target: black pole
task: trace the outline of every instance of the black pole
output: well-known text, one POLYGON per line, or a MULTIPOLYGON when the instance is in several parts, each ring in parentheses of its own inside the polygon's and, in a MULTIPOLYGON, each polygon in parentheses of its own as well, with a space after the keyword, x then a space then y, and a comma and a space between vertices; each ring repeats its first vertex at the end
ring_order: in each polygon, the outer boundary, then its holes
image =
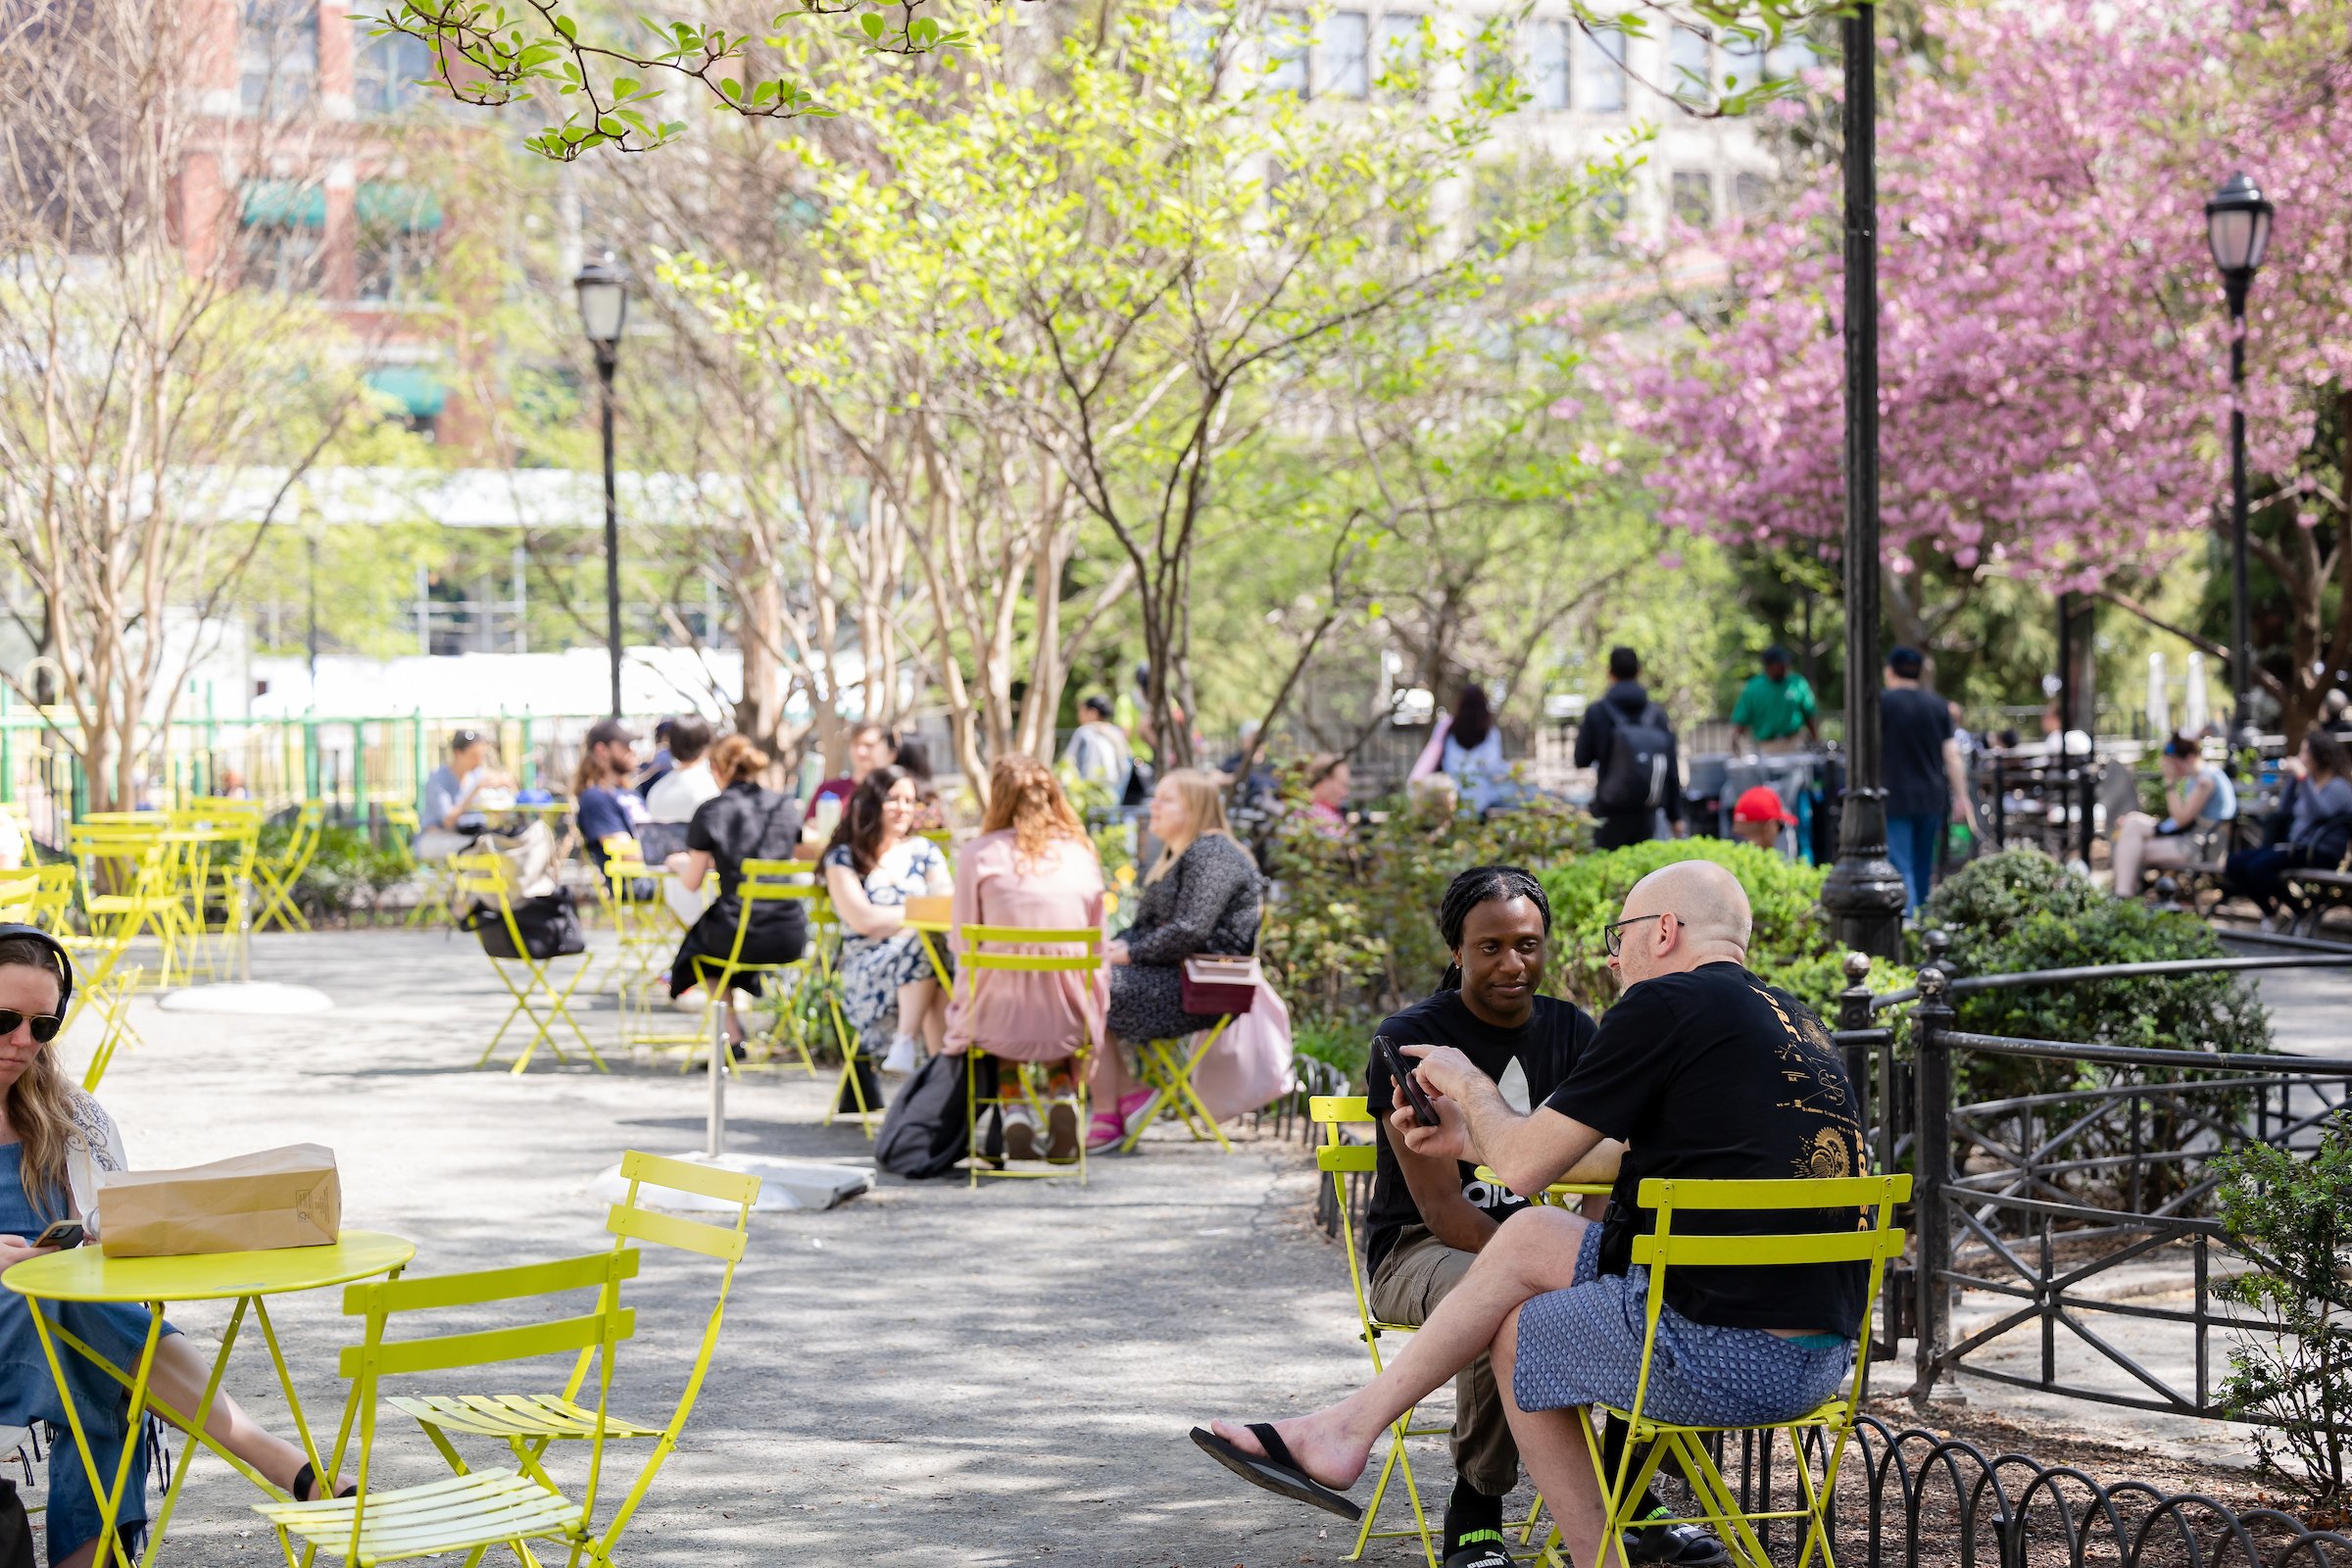
POLYGON ((2227 274, 2225 281, 2230 319, 2230 378, 2232 397, 2230 416, 2232 506, 2232 622, 2233 746, 2250 747, 2255 730, 2250 704, 2254 686, 2248 578, 2249 529, 2243 392, 2244 378, 2245 305, 2251 281, 2250 270, 2227 274))
POLYGON ((616 345, 599 344, 595 353, 601 385, 601 412, 605 514, 606 591, 608 614, 607 638, 610 672, 611 716, 622 716, 621 658, 622 651, 614 449, 613 379, 616 367, 616 345))
POLYGON ((2064 762, 2064 735, 2071 725, 2073 713, 2073 656, 2072 637, 2073 610, 2070 593, 2061 592, 2057 600, 2058 626, 2057 688, 2055 700, 2060 731, 2060 748, 2056 755, 2064 762))
POLYGON ((1905 888, 1887 858, 1885 800, 1881 769, 1879 643, 1880 592, 1878 302, 1876 234, 1874 6, 1866 0, 1841 21, 1844 60, 1844 190, 1845 504, 1842 563, 1845 611, 1845 790, 1840 811, 1838 856, 1822 892, 1837 942, 1849 951, 1899 958, 1905 888))

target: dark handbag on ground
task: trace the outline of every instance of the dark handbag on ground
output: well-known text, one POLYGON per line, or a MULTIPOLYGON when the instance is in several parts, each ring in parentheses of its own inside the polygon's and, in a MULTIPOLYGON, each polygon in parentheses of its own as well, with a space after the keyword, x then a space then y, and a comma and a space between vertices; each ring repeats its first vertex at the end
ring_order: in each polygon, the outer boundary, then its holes
POLYGON ((17 1491, 15 1481, 0 1479, 0 1568, 35 1568, 35 1557, 32 1545, 32 1531, 26 1509, 17 1491))
MULTIPOLYGON (((514 925, 531 958, 542 960, 583 953, 587 944, 570 888, 561 888, 554 893, 513 903, 514 925)), ((461 919, 461 927, 476 934, 485 953, 493 958, 518 959, 508 926, 495 906, 477 905, 461 919)))
POLYGON ((873 1149, 877 1168, 910 1179, 933 1179, 950 1174, 970 1151, 966 1116, 966 1076, 970 1069, 968 1054, 931 1055, 917 1067, 889 1105, 873 1149))
POLYGON ((1186 1012, 1197 1016, 1239 1015, 1250 1011, 1255 1002, 1259 977, 1256 957, 1250 956, 1196 955, 1185 959, 1180 969, 1180 1003, 1186 1012))

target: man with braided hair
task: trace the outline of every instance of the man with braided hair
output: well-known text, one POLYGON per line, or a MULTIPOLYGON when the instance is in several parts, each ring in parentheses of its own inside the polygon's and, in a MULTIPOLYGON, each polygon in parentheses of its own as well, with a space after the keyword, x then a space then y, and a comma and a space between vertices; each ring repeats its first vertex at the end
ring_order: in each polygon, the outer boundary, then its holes
MULTIPOLYGON (((1490 864, 1455 876, 1442 903, 1438 925, 1452 961, 1433 995, 1388 1018, 1380 1030, 1398 1046, 1450 1046, 1490 1079, 1504 1102, 1525 1115, 1565 1080, 1596 1029, 1590 1015, 1566 1001, 1540 995, 1548 949, 1550 910, 1540 882, 1522 867, 1490 864)), ((1381 1321, 1420 1324, 1465 1274, 1478 1251, 1527 1200, 1499 1182, 1481 1180, 1475 1163, 1414 1152, 1391 1135, 1385 1116, 1377 1130, 1377 1169, 1365 1216, 1371 1307, 1381 1321)), ((1504 1499, 1518 1482, 1519 1456, 1490 1364, 1483 1355, 1459 1372, 1451 1445, 1457 1479, 1445 1512, 1443 1558, 1447 1568, 1508 1568, 1502 1533, 1504 1499)), ((1701 1529, 1641 1531, 1636 1559, 1701 1566, 1723 1560, 1723 1546, 1701 1529)), ((1370 1103, 1381 1110, 1406 1102, 1376 1054, 1366 1076, 1370 1103)), ((1571 1177, 1598 1183, 1614 1177, 1619 1145, 1609 1144, 1591 1154, 1571 1177)))

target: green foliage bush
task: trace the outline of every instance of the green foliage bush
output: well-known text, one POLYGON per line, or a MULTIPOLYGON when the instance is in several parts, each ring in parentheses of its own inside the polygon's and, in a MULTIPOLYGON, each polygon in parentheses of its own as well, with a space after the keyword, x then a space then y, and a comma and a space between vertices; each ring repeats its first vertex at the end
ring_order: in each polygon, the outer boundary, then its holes
MULTIPOLYGON (((1946 964, 1957 975, 2027 972, 2076 966, 2224 957, 2227 954, 2208 926, 2186 911, 2160 911, 2138 901, 2113 898, 2036 850, 2019 848, 1973 862, 1936 891, 1926 906, 1922 929, 1942 929, 1950 939, 1946 964)), ((1957 999, 1960 1026, 1976 1032, 2140 1048, 2262 1051, 2270 1045, 2269 1019, 2255 987, 2237 975, 2225 973, 2112 982, 2065 983, 1974 994, 1957 999)), ((2010 1077, 2034 1063, 2004 1063, 2001 1070, 2010 1077)))
MULTIPOLYGON (((1748 895, 1753 922, 1748 961, 1756 973, 1793 993, 1835 1026, 1838 994, 1844 989, 1843 953, 1836 947, 1818 901, 1828 870, 1793 862, 1772 852, 1725 839, 1657 840, 1584 858, 1547 869, 1542 876, 1555 921, 1555 976, 1562 994, 1596 1012, 1615 995, 1602 943, 1602 927, 1619 918, 1625 896, 1642 877, 1667 864, 1693 859, 1708 859, 1729 869, 1748 895)), ((1869 983, 1874 991, 1885 992, 1910 985, 1913 975, 1904 965, 1875 964, 1869 983)))
POLYGON ((1360 1019, 1377 1016, 1430 991, 1449 960, 1438 933, 1437 916, 1446 887, 1458 872, 1478 864, 1510 863, 1538 869, 1569 855, 1584 831, 1578 811, 1540 798, 1520 808, 1483 821, 1469 816, 1433 817, 1402 808, 1390 811, 1365 838, 1341 842, 1325 839, 1301 816, 1287 817, 1276 830, 1273 857, 1282 891, 1262 918, 1258 950, 1269 978, 1297 1014, 1360 1019))
MULTIPOLYGON (((311 861, 294 885, 295 905, 313 921, 343 919, 377 909, 386 892, 406 880, 416 869, 405 843, 376 844, 366 829, 348 826, 324 827, 311 861)), ((268 824, 260 831, 259 856, 266 860, 282 856, 291 829, 287 824, 268 824)))
POLYGON ((2217 1287, 2223 1298, 2251 1309, 2259 1328, 2239 1336, 2220 1396, 2234 1417, 2278 1423, 2253 1429, 2258 1466, 2318 1504, 2340 1503, 2352 1490, 2347 1468, 2348 1439, 2352 1439, 2352 1290, 2341 1261, 2352 1241, 2352 1124, 2340 1110, 2330 1123, 2316 1153, 2306 1154, 2254 1143, 2216 1157, 2210 1169, 2223 1178, 2215 1199, 2220 1221, 2252 1266, 2217 1287))

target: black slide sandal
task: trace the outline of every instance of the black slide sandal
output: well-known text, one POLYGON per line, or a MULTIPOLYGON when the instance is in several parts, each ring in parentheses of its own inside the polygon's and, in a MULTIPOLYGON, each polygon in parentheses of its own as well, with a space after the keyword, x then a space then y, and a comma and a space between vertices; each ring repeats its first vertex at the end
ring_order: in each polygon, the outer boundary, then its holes
POLYGON ((1264 1454, 1249 1454, 1227 1440, 1204 1428, 1193 1428, 1191 1435, 1196 1445, 1239 1477, 1263 1490, 1353 1521, 1361 1518, 1361 1507, 1341 1493, 1310 1478, 1297 1462, 1271 1424, 1251 1423, 1246 1428, 1263 1446, 1264 1454))

